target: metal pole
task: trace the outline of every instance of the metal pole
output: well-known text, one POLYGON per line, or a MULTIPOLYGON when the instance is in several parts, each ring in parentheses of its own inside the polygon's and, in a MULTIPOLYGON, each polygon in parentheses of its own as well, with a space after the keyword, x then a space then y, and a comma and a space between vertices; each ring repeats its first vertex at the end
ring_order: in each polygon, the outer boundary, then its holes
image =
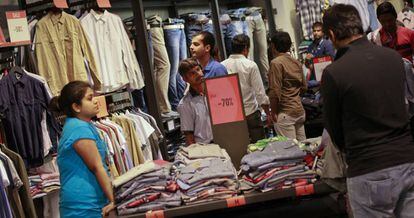
POLYGON ((265 0, 266 8, 266 14, 268 18, 269 31, 270 35, 274 35, 272 34, 276 33, 276 27, 274 15, 273 11, 274 11, 272 3, 272 0, 265 0))
POLYGON ((219 48, 219 60, 222 61, 227 58, 225 47, 223 34, 222 34, 220 22, 219 17, 219 7, 218 0, 210 0, 210 4, 211 8, 213 22, 215 35, 216 40, 218 48, 219 48))
MULTIPOLYGON (((147 97, 147 104, 150 115, 154 117, 160 130, 165 134, 163 123, 161 119, 160 112, 158 106, 158 102, 155 93, 155 86, 154 88, 155 81, 154 77, 153 68, 151 64, 149 48, 147 28, 145 20, 145 16, 143 8, 143 0, 131 0, 132 8, 134 16, 134 24, 136 28, 135 42, 140 42, 137 45, 137 56, 141 57, 140 63, 142 67, 145 79, 145 90, 147 97)), ((162 143, 160 146, 161 151, 164 159, 168 158, 165 143, 162 143)))

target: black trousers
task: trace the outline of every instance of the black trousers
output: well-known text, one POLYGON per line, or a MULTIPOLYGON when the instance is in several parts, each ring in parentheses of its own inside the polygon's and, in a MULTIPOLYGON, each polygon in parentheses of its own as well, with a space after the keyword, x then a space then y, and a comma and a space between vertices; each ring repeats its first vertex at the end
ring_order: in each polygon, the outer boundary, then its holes
POLYGON ((246 117, 248 127, 249 135, 251 143, 254 143, 261 139, 263 139, 265 138, 265 134, 264 127, 263 123, 261 119, 261 113, 260 111, 256 111, 256 112, 246 117))

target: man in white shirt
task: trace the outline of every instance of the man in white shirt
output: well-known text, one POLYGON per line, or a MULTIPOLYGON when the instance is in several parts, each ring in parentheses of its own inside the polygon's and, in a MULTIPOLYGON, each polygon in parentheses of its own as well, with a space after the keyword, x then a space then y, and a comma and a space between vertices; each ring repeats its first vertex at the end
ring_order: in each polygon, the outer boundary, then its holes
POLYGON ((243 34, 235 36, 232 40, 232 55, 222 63, 227 69, 229 74, 238 73, 240 82, 247 122, 251 142, 253 143, 261 139, 265 138, 265 134, 261 117, 261 113, 259 109, 259 105, 261 106, 268 116, 268 121, 270 122, 271 117, 269 114, 269 99, 265 92, 259 69, 256 63, 248 59, 248 55, 250 46, 250 40, 248 36, 243 34))

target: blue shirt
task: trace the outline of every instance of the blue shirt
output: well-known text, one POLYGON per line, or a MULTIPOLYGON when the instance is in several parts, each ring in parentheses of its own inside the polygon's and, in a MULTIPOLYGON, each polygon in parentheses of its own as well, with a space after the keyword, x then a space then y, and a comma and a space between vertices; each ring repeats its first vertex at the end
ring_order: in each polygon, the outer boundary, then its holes
POLYGON ((328 39, 324 39, 324 38, 317 42, 314 41, 311 45, 309 45, 307 52, 311 54, 315 57, 331 56, 333 59, 335 56, 335 51, 332 42, 328 39))
POLYGON ((57 160, 60 173, 61 190, 60 195, 60 211, 61 217, 101 217, 101 210, 108 202, 108 201, 94 174, 89 169, 82 159, 75 150, 73 146, 74 143, 82 139, 89 139, 95 141, 104 166, 106 167, 105 163, 106 153, 106 147, 104 142, 100 137, 96 127, 91 123, 83 121, 77 118, 67 118, 63 130, 58 149, 58 156, 57 160))
POLYGON ((225 67, 225 66, 211 58, 207 65, 203 70, 204 76, 204 78, 210 78, 227 75, 228 73, 226 68, 225 67))

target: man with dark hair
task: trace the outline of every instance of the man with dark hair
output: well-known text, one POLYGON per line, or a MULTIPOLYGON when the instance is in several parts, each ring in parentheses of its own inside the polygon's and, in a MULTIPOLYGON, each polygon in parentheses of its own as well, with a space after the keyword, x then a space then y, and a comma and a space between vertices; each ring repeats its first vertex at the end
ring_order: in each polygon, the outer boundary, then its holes
POLYGON ((414 31, 410 29, 397 25, 397 13, 393 5, 389 2, 384 2, 378 6, 377 11, 377 17, 381 24, 382 28, 376 31, 369 34, 368 37, 369 39, 378 45, 381 45, 396 50, 404 58, 405 58, 411 62, 413 62, 414 45, 414 31))
POLYGON ((227 71, 225 67, 214 59, 215 45, 215 39, 213 34, 209 32, 205 31, 201 31, 192 38, 190 49, 192 56, 199 62, 202 67, 205 78, 210 78, 214 77, 227 75, 227 71))
POLYGON ((193 58, 189 58, 181 61, 178 70, 184 81, 190 84, 190 88, 178 105, 177 110, 180 115, 181 126, 181 130, 184 134, 186 138, 186 144, 189 145, 196 143, 209 143, 213 140, 213 136, 210 121, 208 108, 204 94, 205 93, 203 85, 203 73, 200 64, 193 58))
POLYGON ((259 140, 265 138, 265 134, 261 117, 261 113, 258 106, 261 106, 270 119, 271 118, 269 110, 269 99, 266 95, 259 69, 256 63, 248 59, 250 44, 249 36, 242 34, 235 36, 232 40, 232 50, 233 52, 228 59, 221 63, 226 67, 230 74, 238 73, 239 77, 247 123, 251 142, 254 143, 259 140))
POLYGON ((330 56, 334 59, 335 53, 331 40, 325 38, 325 35, 323 31, 323 24, 320 22, 315 22, 312 27, 313 35, 313 40, 312 44, 308 47, 307 51, 308 53, 306 58, 309 60, 315 57, 330 56))
POLYGON ((271 39, 271 46, 276 58, 271 61, 269 73, 269 95, 272 117, 275 122, 275 127, 277 134, 301 141, 306 139, 304 127, 305 119, 305 112, 301 100, 300 94, 304 92, 307 88, 305 79, 302 70, 302 64, 293 58, 287 53, 291 47, 292 43, 289 34, 285 32, 277 32, 271 39))
POLYGON ((409 122, 405 102, 404 80, 405 76, 404 66, 399 54, 393 50, 374 45, 364 35, 361 19, 356 8, 349 5, 337 4, 326 11, 323 20, 325 33, 327 33, 336 49, 338 49, 335 61, 325 69, 322 78, 322 94, 324 101, 324 111, 325 125, 335 145, 346 154, 347 170, 347 189, 352 210, 355 217, 411 217, 414 213, 414 142, 409 130, 409 122))

